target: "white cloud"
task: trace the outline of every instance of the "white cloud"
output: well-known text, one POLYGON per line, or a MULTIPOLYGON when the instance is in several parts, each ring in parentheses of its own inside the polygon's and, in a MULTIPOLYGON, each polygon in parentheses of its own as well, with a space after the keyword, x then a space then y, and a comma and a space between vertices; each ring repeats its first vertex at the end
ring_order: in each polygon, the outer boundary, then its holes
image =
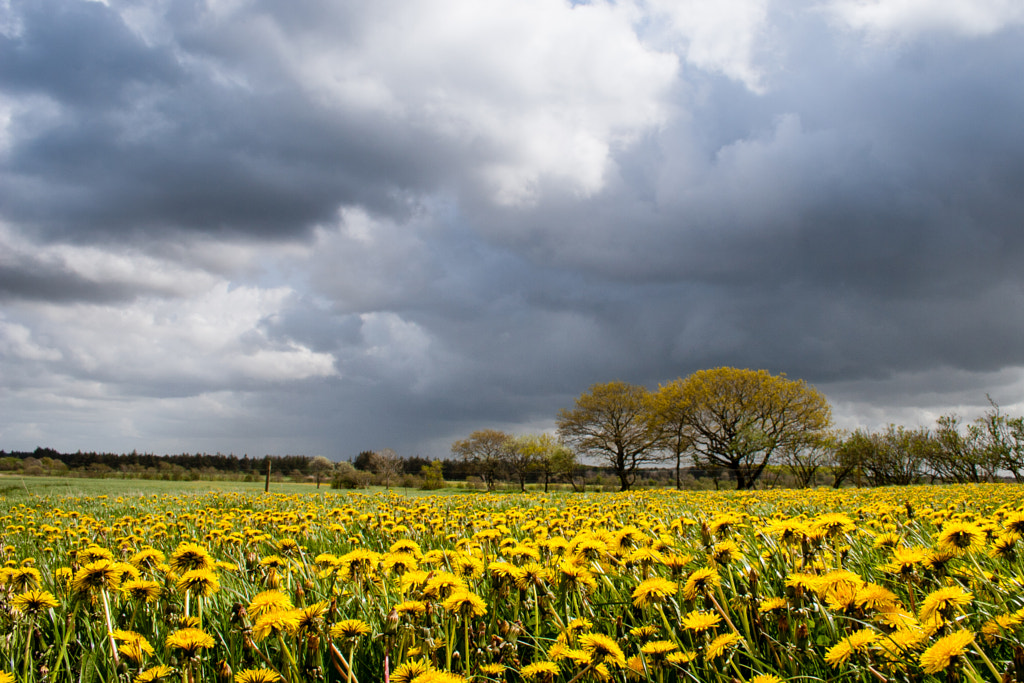
POLYGON ((53 348, 48 348, 33 338, 32 331, 26 326, 5 321, 0 313, 0 357, 4 362, 21 361, 59 361, 62 357, 61 351, 53 348))
POLYGON ((336 375, 332 354, 316 352, 292 340, 275 340, 264 328, 284 307, 292 292, 289 288, 232 287, 224 280, 200 294, 186 298, 137 297, 133 302, 114 305, 82 303, 72 304, 19 305, 18 316, 26 322, 4 324, 0 352, 47 363, 50 371, 158 392, 163 384, 195 386, 212 389, 291 381, 336 375), (35 336, 50 340, 47 348, 32 340, 26 332, 31 328, 35 336))
POLYGON ((360 112, 440 137, 468 157, 495 200, 503 204, 532 203, 549 182, 584 196, 602 189, 614 146, 627 144, 643 132, 663 123, 668 115, 666 97, 678 70, 674 54, 656 51, 643 44, 632 27, 633 14, 626 8, 605 2, 573 6, 550 0, 421 0, 417 2, 378 2, 368 5, 366 17, 345 17, 360 24, 348 28, 355 36, 351 42, 336 40, 337 26, 328 24, 296 37, 263 20, 259 21, 260 48, 272 51, 313 99, 340 113, 360 112))
POLYGON ((764 89, 762 69, 758 65, 759 42, 764 39, 768 6, 767 0, 719 0, 715 2, 700 0, 649 0, 645 3, 659 21, 652 22, 665 33, 663 40, 683 42, 678 48, 689 65, 708 71, 721 73, 742 83, 750 89, 759 92, 764 89))
POLYGON ((909 37, 920 33, 937 31, 967 36, 982 36, 992 34, 1005 28, 1024 23, 1024 4, 1016 0, 838 0, 832 4, 831 9, 840 19, 853 28, 882 36, 890 35, 909 37))

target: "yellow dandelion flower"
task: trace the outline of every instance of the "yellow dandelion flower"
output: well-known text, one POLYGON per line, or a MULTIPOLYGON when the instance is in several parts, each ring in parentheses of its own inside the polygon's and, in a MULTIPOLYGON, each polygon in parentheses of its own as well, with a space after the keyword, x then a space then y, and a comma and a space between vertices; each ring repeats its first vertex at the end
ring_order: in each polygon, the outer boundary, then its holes
POLYGON ((646 624, 632 628, 629 632, 631 636, 641 639, 647 639, 657 635, 660 629, 657 625, 651 624, 646 624))
POLYGON ((460 675, 445 671, 431 670, 420 675, 413 679, 411 683, 466 683, 467 679, 460 675))
POLYGON ((931 553, 928 549, 919 547, 896 547, 892 549, 892 554, 888 562, 880 567, 884 571, 891 573, 905 575, 913 572, 916 567, 923 564, 929 557, 931 553))
POLYGON ((53 594, 47 591, 34 590, 30 590, 16 596, 11 599, 11 605, 16 611, 30 616, 34 616, 40 613, 59 606, 59 603, 53 594))
POLYGON ((169 635, 166 639, 166 644, 169 648, 180 650, 188 658, 194 658, 200 650, 214 647, 215 642, 212 636, 197 628, 184 628, 169 635))
POLYGON ((649 642, 645 644, 640 648, 640 652, 651 657, 655 661, 659 661, 663 660, 671 653, 678 650, 678 646, 673 642, 665 640, 658 640, 649 642))
POLYGON ((708 568, 699 568, 692 572, 684 585, 683 591, 684 597, 688 600, 693 600, 700 596, 707 595, 715 588, 720 585, 721 581, 720 577, 714 569, 708 568))
POLYGON ((462 589, 453 592, 442 604, 443 607, 446 611, 459 614, 464 617, 483 616, 487 611, 487 604, 481 597, 470 591, 462 589))
POLYGON ((772 674, 760 674, 754 676, 748 680, 748 683, 784 683, 784 679, 772 674))
POLYGON ((207 597, 219 591, 220 587, 220 583, 216 573, 208 569, 193 569, 183 573, 176 583, 176 587, 183 592, 188 592, 198 596, 207 597))
POLYGON ((652 577, 640 583, 632 592, 632 598, 634 606, 639 607, 643 607, 660 604, 672 596, 677 592, 677 584, 669 580, 662 577, 652 577))
POLYGON ((268 612, 274 611, 287 610, 291 609, 293 606, 291 599, 285 594, 277 590, 268 590, 257 594, 250 602, 246 610, 250 617, 255 619, 268 612))
POLYGON ((896 604, 897 600, 897 596, 886 588, 880 585, 872 583, 867 583, 858 589, 855 596, 855 602, 858 607, 867 611, 878 610, 878 609, 896 604))
POLYGON ((285 609, 265 612, 254 622, 252 629, 252 637, 255 642, 259 642, 272 635, 287 634, 295 633, 298 629, 301 610, 297 609, 285 609))
POLYGON ((835 668, 845 664, 853 654, 864 652, 880 638, 877 633, 868 629, 862 629, 841 640, 826 653, 825 661, 835 668))
POLYGON ((433 670, 433 668, 430 663, 424 660, 407 660, 398 666, 391 672, 390 679, 391 683, 410 683, 419 676, 433 670))
POLYGON ((188 542, 182 542, 173 552, 169 561, 170 567, 177 572, 183 572, 200 569, 212 569, 215 565, 215 561, 207 549, 199 544, 188 542))
POLYGON ((72 583, 73 593, 80 594, 96 589, 104 589, 108 590, 117 588, 120 582, 120 578, 117 569, 118 564, 106 559, 100 559, 85 565, 75 573, 72 583))
POLYGON ((427 580, 422 593, 427 597, 442 600, 446 598, 456 589, 466 589, 468 588, 463 579, 449 572, 438 572, 434 576, 427 580))
POLYGON ((147 547, 137 552, 128 559, 130 563, 140 569, 150 569, 156 567, 156 565, 164 563, 167 560, 165 554, 151 547, 147 547))
POLYGON ((277 683, 283 680, 280 674, 270 669, 262 668, 260 669, 246 669, 234 675, 234 679, 235 683, 277 683))
POLYGON ((599 663, 609 662, 620 667, 625 666, 625 657, 621 648, 614 639, 606 635, 598 633, 587 633, 580 635, 579 642, 582 649, 589 654, 592 660, 599 663))
POLYGON ((734 542, 730 540, 725 540, 714 545, 710 553, 710 559, 716 565, 724 566, 729 564, 741 556, 741 552, 739 546, 734 542))
POLYGON ((959 521, 944 524, 937 538, 940 550, 956 553, 960 553, 984 546, 986 538, 985 532, 976 524, 959 521))
POLYGON ((7 584, 16 590, 25 591, 39 588, 41 581, 41 572, 33 567, 23 566, 12 570, 8 575, 7 584))
POLYGON ((136 579, 125 582, 121 587, 122 593, 132 600, 142 601, 152 603, 159 599, 162 589, 159 583, 149 580, 136 579))
POLYGON ((683 617, 681 621, 684 629, 693 631, 699 633, 716 627, 721 621, 721 617, 717 613, 694 610, 683 617))
POLYGON ((920 655, 919 662, 925 674, 933 674, 948 669, 954 662, 967 653, 969 647, 974 641, 974 634, 966 630, 961 630, 942 637, 920 655))
POLYGON ((159 683, 170 678, 175 673, 175 669, 171 667, 163 665, 159 665, 150 668, 140 673, 133 679, 133 683, 159 683))
POLYGON ((520 676, 526 680, 532 680, 540 678, 550 678, 559 674, 559 669, 556 663, 548 661, 541 661, 532 663, 521 668, 519 672, 520 676))
POLYGON ((629 657, 626 661, 625 671, 627 678, 633 680, 643 680, 647 678, 648 671, 645 663, 642 657, 636 655, 629 657))
POLYGON ((118 650, 121 655, 131 660, 137 665, 141 664, 147 655, 151 655, 154 651, 152 646, 143 638, 139 640, 126 643, 120 646, 118 650))
POLYGON ((489 664, 484 664, 479 667, 479 671, 485 675, 494 677, 502 675, 507 668, 505 665, 498 663, 487 663, 489 664))
POLYGON ((544 566, 535 562, 529 562, 520 567, 515 579, 516 586, 522 590, 526 590, 532 587, 541 587, 546 583, 548 575, 548 569, 544 566))
POLYGON ((569 647, 562 643, 556 642, 547 650, 547 656, 548 660, 556 662, 561 661, 569 661, 578 666, 582 667, 590 664, 590 656, 586 651, 569 647))
POLYGON ((682 651, 678 652, 673 652, 666 657, 666 662, 678 666, 683 666, 693 661, 698 657, 698 653, 693 651, 682 651))
POLYGON ((732 632, 722 634, 718 636, 708 644, 704 653, 706 661, 710 662, 730 650, 736 647, 741 641, 740 636, 732 632))
POLYGON ((769 597, 762 601, 758 607, 758 611, 761 613, 769 613, 773 611, 784 609, 787 607, 788 603, 785 598, 777 597, 769 597))
POLYGON ((955 607, 968 604, 972 601, 974 595, 956 586, 948 586, 936 590, 928 594, 924 599, 921 605, 919 616, 920 621, 927 622, 938 616, 948 618, 955 607))
POLYGON ((330 629, 330 634, 332 638, 347 640, 355 640, 363 636, 370 634, 372 631, 367 623, 358 619, 349 619, 333 624, 330 629))

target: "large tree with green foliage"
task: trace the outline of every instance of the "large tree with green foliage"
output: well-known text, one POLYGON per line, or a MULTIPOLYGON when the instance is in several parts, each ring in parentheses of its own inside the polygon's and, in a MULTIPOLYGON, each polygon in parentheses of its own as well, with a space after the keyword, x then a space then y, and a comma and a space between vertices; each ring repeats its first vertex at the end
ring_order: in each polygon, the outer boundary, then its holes
POLYGON ((789 379, 783 375, 772 375, 768 371, 721 367, 700 371, 662 387, 659 393, 667 395, 688 431, 691 441, 690 447, 696 464, 723 468, 731 472, 739 489, 752 488, 773 458, 783 452, 818 447, 831 436, 831 410, 825 396, 803 381, 789 379))
POLYGON ((581 455, 599 458, 612 467, 619 478, 622 491, 631 488, 641 464, 660 458, 657 448, 661 433, 650 425, 650 392, 641 386, 616 381, 592 386, 577 399, 573 408, 560 410, 557 419, 558 434, 564 442, 574 447, 581 455))
POLYGON ((481 477, 488 490, 493 490, 498 479, 507 471, 509 463, 515 455, 514 451, 515 445, 513 436, 500 430, 483 429, 472 432, 467 438, 453 442, 451 449, 452 453, 467 463, 475 474, 481 477))

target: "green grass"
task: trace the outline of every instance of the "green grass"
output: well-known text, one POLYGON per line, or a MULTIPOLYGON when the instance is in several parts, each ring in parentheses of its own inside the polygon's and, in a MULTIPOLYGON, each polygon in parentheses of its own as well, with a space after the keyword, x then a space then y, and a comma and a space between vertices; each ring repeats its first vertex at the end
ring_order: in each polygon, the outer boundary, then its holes
MULTIPOLYGON (((264 482, 218 481, 176 481, 137 479, 58 477, 12 475, 0 475, 0 500, 18 502, 29 498, 54 496, 61 497, 96 496, 139 496, 188 492, 199 494, 211 492, 236 492, 256 494, 264 492, 264 482)), ((359 491, 366 493, 384 491, 383 487, 373 487, 351 491, 331 489, 329 483, 321 483, 319 490, 314 483, 271 482, 270 491, 274 493, 293 494, 314 494, 343 496, 350 492, 359 491)), ((431 492, 392 486, 392 492, 408 496, 431 495, 445 495, 468 493, 465 489, 447 488, 431 492)))
MULTIPOLYGON (((176 481, 133 479, 53 477, 37 477, 2 475, 0 479, 0 496, 9 500, 37 496, 147 495, 186 492, 204 493, 216 491, 258 493, 263 492, 264 482, 216 481, 176 481)), ((314 484, 271 482, 270 491, 278 493, 341 493, 331 490, 329 484, 323 483, 318 490, 314 484)))

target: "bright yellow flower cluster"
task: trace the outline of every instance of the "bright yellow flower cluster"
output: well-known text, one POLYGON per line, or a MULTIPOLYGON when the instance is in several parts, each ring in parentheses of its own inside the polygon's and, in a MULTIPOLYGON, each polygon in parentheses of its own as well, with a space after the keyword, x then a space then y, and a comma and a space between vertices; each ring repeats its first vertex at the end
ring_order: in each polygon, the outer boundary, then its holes
POLYGON ((0 519, 0 626, 11 635, 0 644, 0 654, 18 680, 63 679, 87 658, 99 678, 112 680, 128 670, 134 683, 168 680, 233 680, 237 683, 295 683, 328 675, 333 680, 384 680, 409 683, 702 680, 777 683, 788 680, 991 680, 1013 670, 1024 649, 1024 559, 1017 551, 1024 528, 1024 489, 1010 484, 909 489, 529 495, 480 494, 413 498, 383 493, 294 496, 223 494, 40 501, 12 506, 0 519))

